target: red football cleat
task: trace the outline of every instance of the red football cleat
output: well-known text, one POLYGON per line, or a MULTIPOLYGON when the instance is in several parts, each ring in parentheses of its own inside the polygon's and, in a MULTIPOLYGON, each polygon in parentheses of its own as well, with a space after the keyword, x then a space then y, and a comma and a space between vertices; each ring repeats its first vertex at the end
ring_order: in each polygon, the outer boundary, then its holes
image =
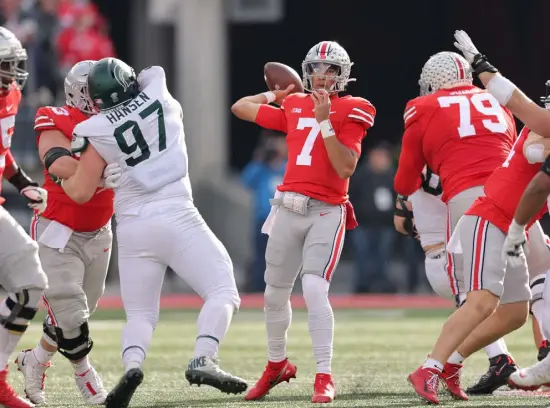
POLYGON ((297 370, 296 366, 286 359, 281 362, 274 363, 269 361, 261 377, 253 387, 249 391, 245 397, 245 400, 257 400, 262 398, 269 393, 271 389, 280 383, 285 381, 289 382, 291 378, 296 378, 296 374, 297 370))
POLYGON ((427 402, 435 405, 439 404, 438 396, 439 378, 441 374, 438 370, 431 368, 423 368, 422 366, 408 376, 408 381, 413 387, 415 391, 421 398, 427 402))
POLYGON ((463 366, 460 364, 456 364, 446 363, 442 372, 441 377, 443 381, 443 385, 445 386, 452 397, 457 400, 463 400, 465 401, 469 399, 467 395, 461 387, 460 380, 460 371, 463 366))
POLYGON ((335 386, 331 374, 317 373, 316 376, 314 386, 314 390, 312 398, 312 403, 328 403, 332 402, 335 398, 335 386))
POLYGON ((34 407, 34 405, 17 395, 14 389, 7 383, 8 366, 4 370, 0 371, 0 405, 1 405, 7 408, 30 408, 34 407))

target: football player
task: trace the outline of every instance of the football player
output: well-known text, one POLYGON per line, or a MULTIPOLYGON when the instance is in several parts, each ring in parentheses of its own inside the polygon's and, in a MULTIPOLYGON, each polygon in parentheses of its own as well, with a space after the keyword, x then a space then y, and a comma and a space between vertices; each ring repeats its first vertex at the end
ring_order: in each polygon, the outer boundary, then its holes
MULTIPOLYGON (((42 269, 38 256, 38 246, 8 212, 0 206, 0 228, 2 242, 0 246, 0 260, 1 264, 0 283, 8 292, 8 296, 0 305, 0 404, 8 408, 28 408, 34 405, 19 397, 7 381, 8 371, 7 361, 38 310, 40 300, 47 286, 47 279, 42 269)), ((0 28, 0 175, 11 183, 29 202, 29 207, 40 213, 47 208, 47 192, 30 179, 16 163, 10 151, 11 139, 14 132, 15 119, 21 99, 21 91, 28 77, 26 69, 27 53, 15 35, 4 27, 0 28)), ((0 204, 6 201, 0 197, 0 204)))
MULTIPOLYGON (((470 65, 462 56, 451 52, 441 52, 432 56, 423 67, 419 83, 421 96, 408 103, 404 114, 405 130, 394 187, 398 194, 410 195, 420 187, 422 169, 426 165, 440 176, 443 189, 442 199, 447 205, 446 241, 447 245, 459 219, 478 197, 483 195, 483 185, 492 172, 505 161, 516 138, 516 128, 511 113, 501 106, 491 94, 473 85, 470 65)), ((469 293, 467 302, 450 317, 424 366, 410 375, 409 379, 420 396, 437 403, 437 396, 433 390, 436 383, 437 373, 444 376, 450 392, 458 399, 468 399, 455 380, 458 374, 459 365, 447 365, 444 371, 444 364, 456 348, 473 328, 486 318, 476 313, 477 308, 493 300, 494 295, 486 291, 476 290, 469 293), (470 317, 473 312, 477 317, 470 317)), ((462 304, 466 294, 465 279, 461 255, 454 255, 447 248, 447 274, 458 305, 462 304)))
POLYGON ((159 301, 166 268, 170 267, 194 289, 205 301, 198 318, 198 332, 193 359, 189 362, 185 375, 191 384, 207 384, 227 393, 239 393, 246 390, 247 382, 220 369, 217 358, 219 346, 229 327, 233 315, 241 303, 233 273, 233 265, 225 248, 209 228, 194 205, 188 171, 188 159, 184 136, 182 107, 167 89, 165 73, 162 67, 154 66, 143 70, 137 78, 132 68, 122 61, 114 58, 105 58, 95 63, 88 77, 88 92, 100 113, 75 126, 72 150, 81 152, 75 175, 63 180, 62 185, 68 196, 79 203, 84 203, 92 199, 106 164, 117 163, 122 169, 120 184, 115 190, 115 211, 117 223, 120 287, 127 319, 122 335, 124 374, 118 384, 107 396, 106 403, 107 408, 127 407, 133 394, 143 379, 142 363, 145 359, 159 315, 159 301))
POLYGON ((54 180, 71 177, 76 171, 78 158, 70 152, 73 128, 97 112, 87 92, 87 77, 94 61, 83 61, 76 64, 66 75, 65 82, 66 105, 62 107, 42 107, 37 110, 34 128, 37 133, 38 151, 44 165, 45 182, 43 186, 48 192, 48 208, 40 216, 36 214, 31 225, 31 237, 38 242, 40 259, 49 282, 44 298, 48 311, 43 327, 43 334, 35 349, 19 352, 16 362, 25 379, 25 391, 28 399, 37 404, 45 403, 44 378, 54 353, 58 351, 73 364, 75 382, 86 403, 95 405, 103 403, 107 394, 95 369, 90 365, 88 356, 93 344, 89 334, 88 319, 95 309, 103 290, 110 258, 112 240, 111 219, 113 212, 113 187, 121 171, 113 173, 110 166, 106 167, 101 185, 88 203, 80 205, 71 200, 54 180))
POLYGON ((257 400, 264 396, 276 385, 295 377, 297 369, 287 358, 287 333, 291 320, 290 295, 297 277, 301 278, 304 298, 307 306, 309 327, 317 369, 312 400, 315 404, 334 401, 335 388, 331 373, 334 321, 333 313, 328 297, 329 286, 341 254, 346 230, 356 226, 353 209, 348 199, 349 178, 354 172, 361 150, 361 142, 369 128, 373 126, 376 112, 374 106, 363 98, 339 95, 351 80, 350 76, 352 63, 346 50, 337 42, 323 41, 312 47, 307 54, 302 65, 304 88, 310 93, 296 93, 289 95, 291 88, 241 98, 232 106, 232 112, 241 119, 287 134, 288 163, 282 184, 278 186, 276 195, 272 202, 272 210, 262 230, 270 235, 266 250, 265 293, 265 314, 268 343, 268 363, 261 377, 246 396, 246 400, 257 400), (269 106, 274 101, 281 107, 269 106))

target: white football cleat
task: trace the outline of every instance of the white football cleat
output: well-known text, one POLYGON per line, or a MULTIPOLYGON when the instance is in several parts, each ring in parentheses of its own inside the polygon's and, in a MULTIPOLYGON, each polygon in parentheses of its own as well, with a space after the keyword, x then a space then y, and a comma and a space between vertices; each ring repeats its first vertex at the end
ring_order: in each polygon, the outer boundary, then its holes
POLYGON ((33 403, 37 405, 43 404, 46 402, 45 395, 45 380, 46 376, 45 373, 51 364, 49 363, 45 365, 39 363, 31 349, 20 351, 14 363, 18 365, 18 370, 23 374, 24 378, 25 393, 27 398, 33 403))
POLYGON ((511 375, 508 380, 508 385, 512 388, 530 391, 538 390, 542 386, 550 386, 550 355, 541 361, 529 367, 517 371, 512 374, 511 375))
POLYGON ((91 405, 103 405, 107 397, 107 393, 104 387, 101 379, 93 367, 92 367, 82 375, 75 374, 75 381, 77 386, 80 391, 85 402, 91 405))

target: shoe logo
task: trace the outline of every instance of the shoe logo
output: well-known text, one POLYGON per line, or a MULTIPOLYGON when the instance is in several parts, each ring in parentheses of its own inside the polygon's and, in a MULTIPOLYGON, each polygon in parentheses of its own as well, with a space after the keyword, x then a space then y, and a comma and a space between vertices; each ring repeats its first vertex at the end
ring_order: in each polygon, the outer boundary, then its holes
POLYGON ((507 365, 502 365, 501 367, 497 369, 495 373, 497 375, 495 376, 500 376, 500 375, 506 366, 507 365))
POLYGON ((108 252, 110 248, 111 247, 106 247, 108 248, 104 248, 103 252, 108 252))
POLYGON ((286 370, 287 372, 288 366, 287 364, 284 369, 282 369, 279 373, 274 379, 269 381, 270 388, 271 388, 278 384, 284 372, 285 374, 286 370))
POLYGON ((521 370, 519 373, 519 377, 522 378, 526 378, 526 376, 521 370))
POLYGON ((328 214, 330 214, 330 212, 323 212, 319 214, 321 215, 319 216, 324 216, 328 214))
POLYGON ((8 112, 13 108, 13 104, 9 105, 8 106, 7 104, 6 109, 8 112))

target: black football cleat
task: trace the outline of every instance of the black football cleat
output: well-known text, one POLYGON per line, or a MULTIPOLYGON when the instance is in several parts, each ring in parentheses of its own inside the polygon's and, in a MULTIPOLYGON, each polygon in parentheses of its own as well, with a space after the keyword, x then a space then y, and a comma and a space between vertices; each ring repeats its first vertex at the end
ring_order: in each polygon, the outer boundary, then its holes
POLYGON ((127 408, 136 389, 142 383, 144 376, 143 371, 139 368, 133 368, 124 374, 115 387, 107 396, 105 404, 107 408, 127 408))
POLYGON ((506 385, 510 375, 518 369, 510 355, 502 354, 489 359, 490 365, 488 371, 481 377, 477 383, 469 387, 466 391, 467 394, 472 395, 489 395, 502 386, 506 385))
POLYGON ((548 341, 549 340, 545 340, 543 341, 542 341, 540 346, 539 347, 537 358, 538 361, 541 361, 546 358, 546 357, 550 352, 550 345, 548 341))

